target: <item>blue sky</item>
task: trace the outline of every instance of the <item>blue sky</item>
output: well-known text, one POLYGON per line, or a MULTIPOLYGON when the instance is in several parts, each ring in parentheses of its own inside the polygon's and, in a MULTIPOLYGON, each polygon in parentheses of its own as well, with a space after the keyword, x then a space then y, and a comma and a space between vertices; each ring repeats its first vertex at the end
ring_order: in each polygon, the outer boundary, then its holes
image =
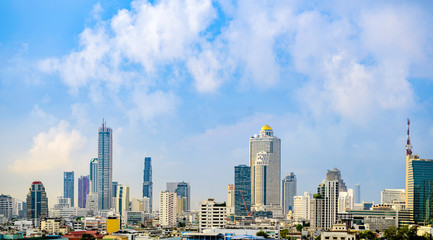
POLYGON ((193 207, 210 196, 225 202, 227 185, 233 182, 233 166, 248 163, 248 140, 265 124, 272 126, 276 135, 282 139, 282 177, 293 170, 298 178, 298 194, 308 191, 313 192, 324 177, 327 169, 339 168, 347 185, 361 184, 362 200, 379 202, 380 191, 386 188, 404 188, 406 118, 411 118, 414 152, 425 158, 433 158, 433 14, 431 1, 352 1, 311 2, 291 1, 112 1, 43 2, 1 1, 0 6, 0 155, 2 169, 1 180, 1 192, 23 200, 32 180, 40 180, 45 184, 51 204, 62 194, 62 172, 73 170, 77 175, 88 175, 88 161, 97 155, 97 130, 104 118, 114 131, 114 179, 131 187, 131 197, 140 197, 144 156, 152 156, 155 191, 156 197, 169 181, 190 181, 193 207))

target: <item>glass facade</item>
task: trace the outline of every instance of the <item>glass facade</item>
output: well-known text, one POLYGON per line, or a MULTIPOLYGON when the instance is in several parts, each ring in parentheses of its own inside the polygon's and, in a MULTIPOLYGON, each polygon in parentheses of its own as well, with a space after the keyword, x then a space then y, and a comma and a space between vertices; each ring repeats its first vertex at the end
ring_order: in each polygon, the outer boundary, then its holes
POLYGON ((293 211, 294 202, 294 198, 297 194, 297 180, 296 176, 292 171, 290 174, 286 175, 286 176, 282 181, 282 200, 283 214, 285 215, 291 210, 293 211))
POLYGON ((27 195, 27 219, 31 220, 35 220, 48 217, 48 200, 46 194, 44 185, 39 181, 36 181, 32 183, 32 184, 27 195))
POLYGON ((166 185, 166 189, 169 193, 170 192, 176 193, 178 198, 182 198, 182 197, 186 199, 186 203, 185 206, 182 207, 182 211, 189 211, 190 209, 190 187, 189 183, 185 182, 181 181, 183 182, 168 182, 166 185))
POLYGON ((88 190, 92 193, 97 193, 98 191, 97 185, 98 169, 98 158, 92 158, 90 162, 90 173, 89 177, 90 185, 90 190, 88 190))
POLYGON ((235 193, 235 215, 240 216, 248 216, 251 211, 251 174, 250 167, 246 165, 240 165, 234 167, 235 174, 234 179, 235 185, 234 183, 235 193))
POLYGON ((74 207, 74 173, 73 171, 71 172, 64 172, 64 198, 69 198, 71 203, 71 207, 74 207))
POLYGON ((408 193, 409 208, 412 209, 413 219, 416 223, 423 224, 432 224, 433 222, 433 160, 425 159, 411 159, 409 166, 408 193))
POLYGON ((109 209, 111 208, 112 196, 113 192, 112 191, 112 129, 106 126, 104 121, 102 125, 99 129, 98 134, 98 171, 97 182, 98 204, 98 208, 102 210, 109 209))
POLYGON ((83 208, 87 207, 86 206, 87 194, 89 194, 89 177, 87 176, 81 176, 78 180, 78 207, 83 208))
POLYGON ((146 197, 150 199, 149 204, 150 212, 152 212, 152 201, 153 203, 152 195, 153 191, 152 190, 153 185, 152 180, 152 172, 151 157, 145 157, 144 161, 144 165, 143 184, 143 189, 142 193, 143 197, 146 197))

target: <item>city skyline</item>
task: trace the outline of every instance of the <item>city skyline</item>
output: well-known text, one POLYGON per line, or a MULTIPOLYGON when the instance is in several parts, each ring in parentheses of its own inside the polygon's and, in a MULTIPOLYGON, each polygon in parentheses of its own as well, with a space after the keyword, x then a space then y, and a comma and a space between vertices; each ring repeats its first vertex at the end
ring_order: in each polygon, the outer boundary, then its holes
POLYGON ((0 23, 0 125, 1 166, 5 169, 0 180, 17 179, 11 184, 1 186, 0 192, 24 201, 30 184, 35 180, 44 183, 50 206, 63 194, 62 172, 73 171, 76 177, 89 175, 89 160, 97 157, 97 130, 103 118, 113 130, 113 180, 131 187, 131 198, 142 197, 143 157, 152 156, 153 191, 154 209, 159 209, 156 198, 167 182, 188 182, 191 187, 191 209, 197 209, 199 203, 211 197, 219 202, 227 200, 227 184, 233 184, 233 167, 249 163, 248 139, 267 123, 281 140, 281 179, 290 172, 297 174, 298 194, 309 191, 314 193, 326 170, 338 168, 348 188, 360 183, 362 200, 380 202, 380 192, 385 189, 403 189, 405 185, 405 122, 408 117, 412 120, 411 137, 414 152, 425 158, 433 159, 433 101, 432 42, 433 2, 357 2, 350 5, 340 2, 333 3, 243 2, 175 2, 162 0, 155 2, 120 2, 77 1, 73 3, 22 3, 7 1, 0 3, 0 14, 5 20, 0 23), (137 36, 123 30, 128 26, 136 32, 137 36), (168 11, 174 14, 170 19, 162 18, 168 11), (145 22, 151 22, 157 31, 153 31, 145 22))

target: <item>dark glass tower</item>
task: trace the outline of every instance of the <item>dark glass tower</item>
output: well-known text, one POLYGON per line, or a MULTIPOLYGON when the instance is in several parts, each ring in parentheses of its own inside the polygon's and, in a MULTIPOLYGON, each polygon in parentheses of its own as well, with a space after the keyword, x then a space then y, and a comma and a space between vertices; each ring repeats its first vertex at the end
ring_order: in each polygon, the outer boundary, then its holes
POLYGON ((112 137, 112 129, 106 126, 104 121, 102 125, 98 131, 98 174, 97 178, 98 184, 97 183, 98 193, 98 208, 102 210, 110 209, 112 200, 112 137))
POLYGON ((149 202, 150 212, 152 212, 152 201, 153 203, 152 194, 153 190, 152 189, 153 185, 152 178, 152 172, 151 157, 145 157, 144 162, 144 166, 143 185, 143 197, 147 197, 149 198, 149 202))
POLYGON ((71 207, 74 207, 74 173, 73 171, 71 172, 64 172, 64 198, 69 198, 71 203, 71 207))
POLYGON ((86 206, 87 194, 89 194, 89 177, 87 176, 80 176, 82 177, 78 178, 78 207, 83 208, 87 207, 86 206))
POLYGON ((36 221, 42 218, 47 218, 48 216, 48 201, 44 185, 39 181, 34 181, 29 189, 29 193, 27 195, 27 219, 30 220, 36 220, 35 223, 39 223, 36 221))
POLYGON ((240 216, 248 216, 251 211, 251 174, 250 167, 246 165, 240 165, 234 167, 235 177, 234 175, 235 189, 235 215, 240 216))
POLYGON ((294 202, 294 198, 297 194, 297 180, 296 176, 292 171, 291 173, 286 175, 286 176, 282 181, 282 201, 283 213, 284 217, 291 209, 293 212, 294 202))

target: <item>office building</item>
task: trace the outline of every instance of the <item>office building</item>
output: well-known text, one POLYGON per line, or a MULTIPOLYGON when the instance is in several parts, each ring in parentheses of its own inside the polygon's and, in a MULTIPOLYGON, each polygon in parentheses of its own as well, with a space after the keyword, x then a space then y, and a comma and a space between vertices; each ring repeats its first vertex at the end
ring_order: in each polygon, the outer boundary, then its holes
POLYGON ((280 206, 280 200, 281 156, 280 152, 281 140, 273 135, 273 131, 271 127, 266 125, 261 128, 260 134, 250 138, 249 153, 249 161, 251 169, 251 203, 253 206, 266 205, 271 205, 280 206), (259 172, 266 170, 263 174, 256 173, 256 168, 259 172), (263 181, 265 177, 265 183, 263 181))
POLYGON ((74 205, 74 173, 73 171, 71 172, 64 172, 64 196, 65 198, 69 198, 71 203, 71 207, 75 206, 74 205))
POLYGON ((405 189, 386 189, 382 191, 381 192, 381 204, 388 204, 405 202, 406 198, 405 189))
POLYGON ((353 189, 348 189, 347 192, 339 192, 338 207, 338 212, 347 212, 345 211, 350 210, 354 209, 354 193, 353 189))
POLYGON ((235 188, 233 184, 229 184, 228 186, 228 190, 227 207, 227 215, 234 215, 235 213, 235 188))
POLYGON ((98 195, 98 208, 102 210, 111 209, 112 197, 113 193, 112 192, 112 149, 113 151, 112 144, 112 129, 106 126, 104 121, 102 125, 98 131, 98 175, 97 179, 98 183, 97 185, 98 195))
POLYGON ((98 172, 98 158, 92 158, 90 162, 90 172, 89 179, 90 187, 89 192, 92 193, 97 193, 98 191, 97 185, 98 181, 97 182, 98 172))
POLYGON ((86 208, 86 202, 87 196, 89 193, 89 185, 90 185, 88 176, 81 176, 78 180, 78 207, 81 208, 86 208))
POLYGON ((342 179, 340 170, 336 168, 332 169, 334 170, 327 170, 326 180, 327 178, 330 181, 337 180, 339 183, 339 192, 347 192, 347 187, 343 180, 342 179))
POLYGON ((38 221, 39 219, 48 217, 48 200, 44 185, 39 181, 34 181, 29 189, 29 194, 28 192, 26 200, 27 204, 27 219, 30 220, 34 220, 38 225, 38 221))
POLYGON ((330 228, 337 220, 338 207, 339 189, 339 181, 333 173, 329 174, 330 170, 328 170, 325 180, 319 185, 318 189, 317 194, 314 195, 310 205, 310 215, 311 225, 313 228, 326 229, 330 228))
POLYGON ((177 215, 176 204, 177 197, 176 193, 174 193, 166 191, 162 191, 161 193, 160 191, 160 198, 159 217, 159 221, 161 226, 169 227, 173 227, 176 226, 177 215))
MULTIPOLYGON (((186 203, 181 205, 182 207, 182 209, 178 209, 178 211, 182 211, 186 212, 190 211, 190 187, 189 183, 185 182, 181 181, 183 182, 168 182, 166 185, 166 189, 167 191, 176 193, 178 199, 183 198, 185 198, 186 203)), ((179 200, 182 201, 184 200, 179 200)))
POLYGON ((11 219, 11 218, 13 214, 13 198, 10 196, 2 194, 1 196, 0 194, 0 215, 2 215, 7 219, 11 219))
POLYGON ((213 199, 209 199, 206 201, 204 201, 200 203, 199 210, 199 229, 202 233, 204 229, 217 228, 221 228, 221 229, 225 228, 226 224, 226 203, 218 203, 213 199))
POLYGON ((142 197, 146 197, 150 199, 150 212, 152 212, 153 202, 153 189, 152 174, 152 170, 151 157, 145 157, 144 162, 143 180, 143 184, 142 197))
POLYGON ((129 211, 129 186, 118 184, 116 186, 116 196, 115 201, 116 205, 116 211, 122 215, 123 217, 125 213, 126 214, 127 211, 129 211))
POLYGON ((289 211, 289 210, 293 211, 294 202, 294 198, 297 194, 297 180, 296 176, 292 171, 291 173, 286 175, 286 176, 282 181, 282 202, 283 214, 286 215, 289 211))
POLYGON ((355 184, 355 189, 354 193, 355 199, 355 203, 361 203, 361 193, 360 184, 355 184))
POLYGON ((310 192, 304 192, 304 195, 294 197, 294 206, 293 208, 295 221, 311 220, 310 219, 310 206, 311 196, 310 192))
POLYGON ((234 179, 235 185, 234 183, 235 195, 235 215, 240 216, 246 216, 250 215, 251 211, 251 186, 250 167, 245 165, 234 166, 234 179))

